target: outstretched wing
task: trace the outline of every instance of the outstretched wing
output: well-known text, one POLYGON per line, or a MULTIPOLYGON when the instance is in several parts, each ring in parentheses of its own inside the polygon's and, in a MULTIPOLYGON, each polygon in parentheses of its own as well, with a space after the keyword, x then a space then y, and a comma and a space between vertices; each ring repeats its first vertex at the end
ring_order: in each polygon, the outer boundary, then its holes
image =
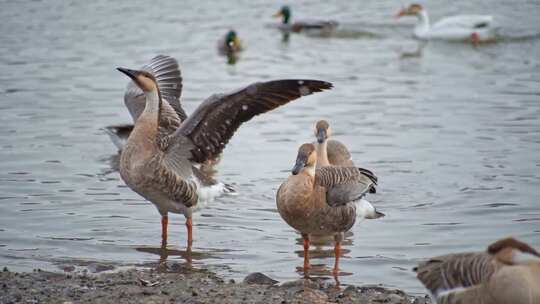
MULTIPOLYGON (((182 122, 187 116, 181 106, 180 101, 180 97, 182 89, 182 78, 177 61, 171 57, 163 55, 158 55, 151 60, 148 64, 144 65, 141 69, 151 73, 156 78, 158 87, 160 91, 162 99, 168 103, 174 110, 182 122)), ((135 122, 144 109, 146 100, 143 92, 133 81, 129 81, 124 97, 124 101, 134 121, 135 122)))
POLYGON ((417 277, 428 290, 437 298, 441 293, 448 292, 455 289, 462 289, 472 287, 488 280, 497 268, 497 263, 495 263, 492 256, 483 252, 481 253, 465 253, 451 254, 432 258, 419 264, 413 271, 417 272, 417 277))
POLYGON ((274 81, 255 83, 229 94, 214 95, 203 102, 169 139, 170 144, 166 152, 169 158, 181 155, 188 158, 192 161, 199 163, 214 159, 219 156, 223 149, 240 125, 257 115, 267 112, 300 97, 332 88, 332 84, 327 82, 315 80, 276 80, 274 81))
POLYGON ((366 169, 353 167, 344 167, 328 166, 316 170, 315 181, 317 184, 326 188, 326 198, 327 204, 333 207, 340 206, 352 201, 360 199, 368 192, 373 192, 377 183, 377 178, 372 172, 366 169))

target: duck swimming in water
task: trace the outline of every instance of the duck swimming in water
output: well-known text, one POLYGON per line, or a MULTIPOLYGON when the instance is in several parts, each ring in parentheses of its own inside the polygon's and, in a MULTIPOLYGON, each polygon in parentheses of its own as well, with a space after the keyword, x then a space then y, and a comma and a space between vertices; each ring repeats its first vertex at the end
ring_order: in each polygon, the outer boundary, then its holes
POLYGON ((294 32, 296 33, 306 31, 313 31, 330 32, 336 29, 338 25, 338 22, 331 20, 312 20, 301 21, 291 22, 292 14, 290 6, 282 6, 280 10, 273 15, 273 17, 282 17, 282 22, 279 27, 282 31, 287 32, 294 32))
MULTIPOLYGON (((310 236, 324 236, 333 235, 335 242, 335 261, 333 271, 334 277, 339 274, 339 260, 341 252, 341 243, 344 233, 352 228, 357 218, 357 209, 355 201, 361 199, 369 192, 374 193, 378 178, 369 170, 353 167, 328 166, 317 169, 317 152, 315 146, 309 142, 299 147, 295 165, 292 170, 292 174, 278 189, 276 197, 277 208, 279 213, 286 223, 301 233, 304 246, 304 271, 310 268, 309 257, 310 236)), ((373 208, 363 217, 368 218, 377 218, 381 215, 373 208)))
POLYGON ((235 64, 239 58, 239 53, 243 50, 243 46, 240 39, 238 37, 237 33, 233 30, 229 30, 223 38, 218 41, 218 51, 220 55, 226 56, 228 60, 227 63, 231 64, 235 64))
POLYGON ((480 42, 496 40, 496 34, 498 29, 495 25, 493 17, 488 15, 460 15, 448 17, 442 19, 432 25, 430 23, 427 11, 419 4, 412 4, 407 8, 402 8, 396 17, 407 16, 416 16, 418 20, 414 30, 414 36, 419 39, 424 40, 429 40, 433 39, 453 41, 461 41, 470 40, 476 46, 480 42))
POLYGON ((208 176, 198 169, 199 165, 217 158, 240 125, 257 115, 270 111, 295 99, 331 88, 332 84, 323 81, 292 79, 255 83, 231 93, 213 95, 206 100, 188 117, 180 105, 179 99, 182 87, 182 80, 177 61, 169 56, 158 56, 152 60, 151 65, 163 72, 157 76, 145 70, 117 69, 132 80, 137 89, 128 85, 128 107, 135 118, 135 125, 120 155, 120 175, 127 185, 134 191, 155 205, 162 217, 162 247, 167 245, 168 212, 176 213, 185 215, 188 235, 187 242, 189 250, 192 244, 192 209, 201 201, 207 201, 223 193, 230 192, 230 188, 208 176))
POLYGON ((221 39, 219 40, 218 45, 218 49, 219 53, 223 55, 227 55, 233 53, 242 52, 243 48, 241 41, 238 36, 236 31, 234 30, 229 30, 225 36, 221 39))

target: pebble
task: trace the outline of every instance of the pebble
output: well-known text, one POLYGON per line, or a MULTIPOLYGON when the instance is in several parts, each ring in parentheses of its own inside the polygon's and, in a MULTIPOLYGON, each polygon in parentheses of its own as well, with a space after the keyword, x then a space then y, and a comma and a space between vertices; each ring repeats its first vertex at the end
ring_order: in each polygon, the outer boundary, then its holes
POLYGON ((93 273, 97 273, 105 271, 113 270, 116 268, 112 265, 109 265, 97 263, 92 263, 87 266, 87 267, 89 271, 93 273))
POLYGON ((247 284, 272 285, 274 285, 279 282, 275 280, 262 273, 258 272, 256 272, 250 274, 244 278, 243 282, 247 284))
POLYGON ((204 270, 193 271, 180 277, 178 273, 154 273, 143 270, 131 270, 124 272, 99 274, 85 276, 73 271, 70 278, 65 274, 47 272, 17 273, 0 272, 0 281, 8 286, 3 289, 0 283, 0 303, 31 303, 36 300, 40 303, 47 303, 54 299, 56 303, 70 304, 75 303, 91 303, 99 299, 99 303, 147 303, 151 301, 158 303, 182 303, 186 304, 211 303, 260 303, 277 304, 284 303, 296 304, 305 303, 326 304, 330 303, 353 304, 363 303, 412 304, 430 304, 429 298, 410 296, 398 290, 390 290, 379 286, 345 287, 340 290, 320 279, 300 279, 277 286, 276 281, 261 273, 257 273, 247 276, 244 283, 229 284, 212 273, 204 270), (141 286, 140 278, 145 278, 152 282, 160 281, 160 287, 141 286), (257 282, 253 286, 246 282, 257 282), (266 286, 260 282, 267 282, 266 286))

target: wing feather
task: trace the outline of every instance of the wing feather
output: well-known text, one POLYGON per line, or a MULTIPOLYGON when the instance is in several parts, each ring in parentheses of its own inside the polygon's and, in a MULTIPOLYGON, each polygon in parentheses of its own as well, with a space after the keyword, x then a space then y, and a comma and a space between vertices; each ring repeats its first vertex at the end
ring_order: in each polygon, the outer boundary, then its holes
POLYGON ((255 83, 229 94, 219 94, 213 95, 203 102, 187 120, 181 124, 180 128, 171 136, 171 145, 167 152, 171 155, 178 154, 188 158, 192 161, 199 163, 214 159, 220 155, 226 145, 240 125, 257 115, 267 112, 300 97, 332 88, 332 84, 327 82, 315 80, 278 80, 274 81, 255 83), (177 144, 187 137, 191 143, 182 145, 177 144))
POLYGON ((435 257, 421 263, 414 269, 417 273, 417 277, 428 290, 436 297, 445 292, 456 289, 464 289, 472 287, 482 283, 488 280, 498 267, 498 264, 490 254, 482 252, 480 253, 464 253, 452 254, 435 257))
POLYGON ((377 178, 372 172, 366 169, 353 167, 344 167, 328 166, 316 170, 315 181, 318 185, 325 187, 327 189, 326 196, 327 204, 334 207, 343 205, 349 202, 357 200, 361 198, 368 192, 374 192, 374 189, 377 184, 377 178))
MULTIPOLYGON (((182 79, 178 63, 174 58, 163 55, 158 55, 152 59, 149 63, 145 64, 141 69, 150 73, 155 77, 163 100, 167 102, 182 121, 186 119, 187 116, 180 104, 180 99, 182 88, 182 79)), ((134 121, 135 122, 144 109, 146 100, 143 91, 132 81, 130 81, 127 86, 124 96, 124 101, 134 121)))

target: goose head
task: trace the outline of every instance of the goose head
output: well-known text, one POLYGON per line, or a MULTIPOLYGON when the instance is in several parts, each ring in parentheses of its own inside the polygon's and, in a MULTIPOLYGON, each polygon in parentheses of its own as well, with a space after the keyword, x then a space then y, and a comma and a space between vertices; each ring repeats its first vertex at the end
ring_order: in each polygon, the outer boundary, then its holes
POLYGON ((418 15, 423 11, 423 7, 419 4, 412 4, 408 6, 410 7, 405 8, 405 7, 400 10, 396 17, 397 18, 404 16, 416 16, 418 15))
POLYGON ((297 175, 299 173, 305 168, 310 170, 310 175, 314 175, 314 172, 317 160, 317 154, 314 145, 310 143, 306 143, 301 145, 298 152, 295 164, 291 171, 293 175, 297 175), (311 171, 313 171, 313 174, 311 174, 311 171))
POLYGON ((283 24, 287 24, 290 22, 291 14, 291 10, 289 6, 282 6, 280 10, 273 15, 273 17, 282 17, 282 22, 283 24))
POLYGON ((328 122, 325 120, 321 120, 316 123, 315 128, 315 135, 317 139, 317 142, 320 144, 324 143, 330 136, 331 134, 331 129, 328 122))
POLYGON ((498 260, 506 264, 512 265, 519 264, 528 264, 533 263, 540 266, 540 253, 526 243, 520 241, 516 239, 510 237, 508 238, 502 239, 490 245, 487 250, 488 253, 495 256, 498 260))
POLYGON ((140 70, 134 70, 120 67, 116 69, 123 73, 133 80, 136 85, 144 92, 146 93, 150 92, 154 92, 158 90, 157 82, 154 76, 150 73, 146 71, 140 70))

